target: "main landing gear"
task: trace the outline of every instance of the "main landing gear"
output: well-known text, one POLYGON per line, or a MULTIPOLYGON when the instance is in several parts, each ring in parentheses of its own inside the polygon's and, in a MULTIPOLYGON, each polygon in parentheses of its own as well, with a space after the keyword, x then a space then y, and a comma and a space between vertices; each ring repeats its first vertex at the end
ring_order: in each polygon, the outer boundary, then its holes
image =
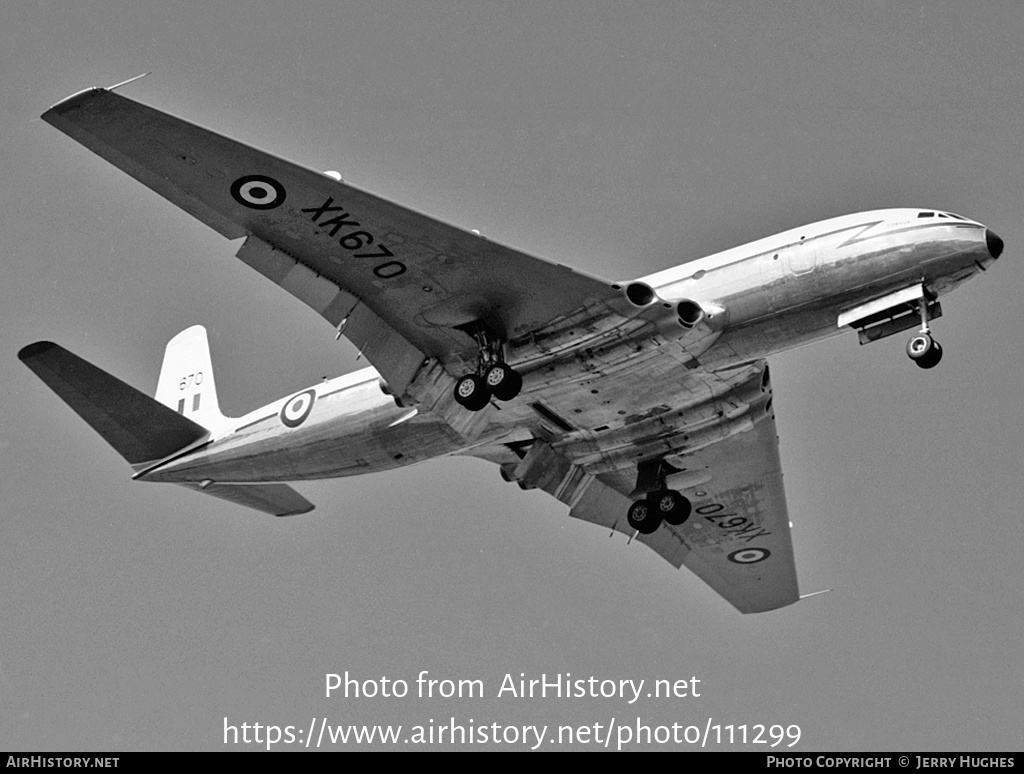
POLYGON ((627 513, 627 522, 634 529, 643 534, 650 534, 656 531, 663 521, 668 524, 678 526, 686 522, 691 512, 691 502, 678 492, 668 489, 661 489, 650 493, 644 499, 635 501, 630 507, 627 513))
POLYGON ((941 346, 932 338, 930 329, 928 325, 927 306, 927 300, 923 299, 917 304, 921 317, 922 325, 921 330, 907 343, 907 354, 920 368, 927 369, 933 368, 940 362, 943 352, 941 346))
POLYGON ((627 513, 627 524, 642 534, 650 534, 656 531, 663 521, 671 526, 679 526, 686 522, 691 513, 692 506, 689 500, 678 492, 667 488, 665 481, 667 475, 678 471, 661 460, 639 464, 636 493, 653 486, 643 499, 635 501, 630 507, 627 513))
POLYGON ((458 379, 454 391, 454 397, 457 403, 471 411, 479 411, 487 406, 492 396, 500 401, 509 401, 516 397, 521 390, 523 383, 522 376, 504 361, 503 342, 491 334, 483 324, 477 323, 468 332, 476 338, 480 347, 480 352, 476 373, 467 374, 458 379))

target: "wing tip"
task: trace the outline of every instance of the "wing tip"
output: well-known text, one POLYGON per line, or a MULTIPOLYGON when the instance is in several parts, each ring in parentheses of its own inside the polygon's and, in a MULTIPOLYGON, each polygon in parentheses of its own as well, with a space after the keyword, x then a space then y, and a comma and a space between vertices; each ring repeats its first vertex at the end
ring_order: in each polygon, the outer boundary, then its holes
POLYGON ((55 118, 60 116, 67 112, 80 106, 86 99, 86 97, 93 96, 107 91, 107 89, 96 87, 91 87, 74 93, 53 105, 41 115, 41 119, 49 123, 53 124, 55 118))
POLYGON ((287 512, 274 514, 277 518, 282 518, 306 514, 314 510, 316 506, 310 503, 309 502, 308 507, 291 510, 287 512))
POLYGON ((17 355, 20 360, 25 363, 38 357, 45 354, 55 348, 59 349, 59 345, 49 341, 38 341, 24 347, 19 351, 17 355))
POLYGON ((60 115, 78 106, 78 103, 82 102, 86 96, 95 96, 102 93, 113 91, 150 75, 152 71, 148 71, 120 82, 108 87, 90 87, 74 93, 51 106, 41 117, 45 121, 52 123, 46 116, 60 115))

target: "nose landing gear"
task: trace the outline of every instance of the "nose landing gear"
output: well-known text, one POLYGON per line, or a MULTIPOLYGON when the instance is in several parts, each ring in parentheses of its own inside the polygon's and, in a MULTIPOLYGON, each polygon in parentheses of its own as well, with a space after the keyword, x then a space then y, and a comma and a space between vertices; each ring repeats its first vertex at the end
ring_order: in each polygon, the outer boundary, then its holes
POLYGON ((931 336, 929 331, 922 331, 911 338, 907 345, 907 354, 921 369, 929 369, 938 364, 942 356, 942 348, 931 336))
POLYGON ((933 368, 940 362, 943 351, 940 345, 932 338, 930 329, 928 325, 927 300, 921 300, 918 304, 922 325, 921 330, 907 343, 907 354, 920 368, 925 369, 933 368))

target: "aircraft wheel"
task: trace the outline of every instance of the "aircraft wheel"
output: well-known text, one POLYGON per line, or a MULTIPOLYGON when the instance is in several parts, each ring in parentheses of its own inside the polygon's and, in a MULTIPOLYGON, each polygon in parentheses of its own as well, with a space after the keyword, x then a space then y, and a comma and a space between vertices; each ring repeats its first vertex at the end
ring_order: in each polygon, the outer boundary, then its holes
POLYGON ((630 507, 627 514, 627 523, 634 529, 643 534, 650 534, 656 531, 660 525, 661 521, 661 517, 649 501, 645 499, 634 502, 630 507))
POLYGON ((917 365, 924 369, 929 369, 934 367, 940 362, 943 352, 941 347, 937 342, 933 341, 932 344, 933 344, 932 348, 926 356, 917 360, 917 365))
POLYGON ((490 392, 484 379, 474 374, 468 374, 457 381, 454 392, 455 401, 472 412, 482 410, 488 403, 490 398, 490 392))
POLYGON ((516 397, 521 390, 523 381, 520 374, 504 363, 496 363, 487 370, 485 378, 487 387, 496 398, 502 401, 509 401, 516 397))
POLYGON ((942 356, 942 348, 928 333, 918 333, 907 344, 907 355, 921 368, 928 369, 932 368, 938 364, 942 356))
POLYGON ((690 515, 692 506, 689 500, 674 490, 664 489, 648 494, 648 500, 654 509, 667 524, 678 526, 686 522, 690 515))

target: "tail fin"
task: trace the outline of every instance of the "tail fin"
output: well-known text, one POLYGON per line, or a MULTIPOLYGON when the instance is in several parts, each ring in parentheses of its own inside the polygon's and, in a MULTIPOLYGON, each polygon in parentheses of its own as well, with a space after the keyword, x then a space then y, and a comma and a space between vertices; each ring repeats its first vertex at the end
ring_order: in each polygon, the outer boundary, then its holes
MULTIPOLYGON (((145 471, 153 464, 208 439, 226 420, 220 412, 215 391, 205 328, 194 326, 179 334, 168 344, 157 388, 157 399, 153 399, 54 343, 42 341, 26 346, 17 356, 138 471, 145 471)), ((284 483, 259 483, 237 484, 204 481, 200 483, 180 482, 182 486, 269 514, 284 516, 310 512, 315 506, 284 483)))
POLYGON ((132 387, 54 343, 42 341, 26 346, 17 354, 20 359, 134 467, 158 461, 210 435, 207 429, 182 416, 132 387))
POLYGON ((202 325, 195 325, 179 333, 168 342, 156 389, 156 400, 185 417, 216 433, 227 422, 219 407, 206 330, 202 325))

